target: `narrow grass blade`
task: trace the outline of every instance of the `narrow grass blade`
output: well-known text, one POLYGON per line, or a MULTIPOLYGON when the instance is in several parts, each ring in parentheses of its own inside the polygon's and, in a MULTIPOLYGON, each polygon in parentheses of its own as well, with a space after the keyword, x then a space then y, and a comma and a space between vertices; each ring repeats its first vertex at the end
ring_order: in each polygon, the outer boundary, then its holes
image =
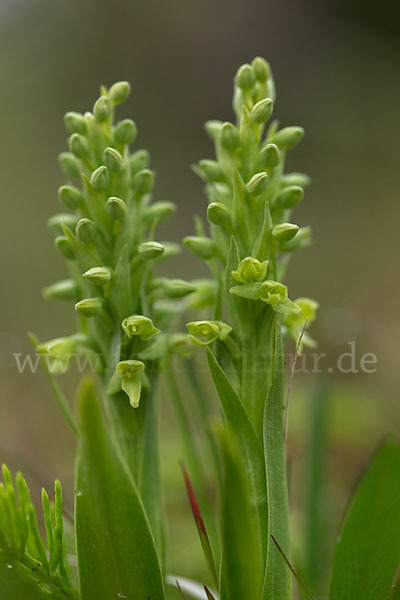
MULTIPOLYGON (((207 600, 207 592, 205 591, 206 587, 199 583, 195 581, 179 576, 168 575, 166 578, 166 583, 171 586, 180 589, 181 593, 185 595, 184 597, 189 597, 195 600, 207 600)), ((219 600, 219 597, 217 593, 213 591, 211 598, 214 598, 214 600, 219 600)), ((211 594, 210 590, 207 591, 211 594)))
POLYGON ((400 452, 397 443, 388 440, 378 451, 372 460, 354 495, 344 523, 336 549, 334 560, 329 600, 386 600, 391 596, 393 582, 400 560, 400 452))
POLYGON ((207 587, 208 586, 204 586, 204 589, 206 593, 207 597, 208 600, 216 600, 214 596, 207 587))
POLYGON ((204 555, 214 582, 218 587, 218 577, 216 568, 210 543, 204 522, 201 513, 196 497, 195 493, 188 474, 183 464, 181 466, 189 500, 199 536, 204 555))
POLYGON ((298 583, 300 587, 304 592, 307 597, 311 600, 314 600, 311 594, 302 580, 294 568, 281 548, 276 540, 272 534, 271 537, 277 549, 281 555, 286 564, 298 583))
POLYGON ((80 588, 80 600, 92 600, 96 598, 113 598, 121 597, 165 599, 160 565, 154 542, 146 516, 134 482, 116 452, 106 431, 101 410, 92 381, 88 379, 81 388, 79 399, 79 408, 81 432, 77 467, 75 520, 80 588))

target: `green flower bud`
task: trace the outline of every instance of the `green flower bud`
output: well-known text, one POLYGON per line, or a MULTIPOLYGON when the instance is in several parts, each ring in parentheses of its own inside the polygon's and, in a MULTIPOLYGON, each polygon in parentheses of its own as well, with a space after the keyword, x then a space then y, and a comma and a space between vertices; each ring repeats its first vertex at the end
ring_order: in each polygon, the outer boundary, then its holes
POLYGON ((309 246, 311 243, 311 236, 312 232, 310 227, 302 227, 298 232, 296 236, 291 240, 281 245, 281 250, 287 252, 292 251, 309 246))
POLYGON ((70 150, 74 156, 80 159, 89 156, 90 152, 90 148, 86 138, 79 134, 75 133, 69 139, 69 144, 70 150))
POLYGON ((139 254, 143 260, 154 260, 161 257, 164 254, 165 250, 164 246, 161 243, 154 241, 143 242, 139 247, 139 254))
POLYGON ((251 64, 256 78, 258 82, 263 83, 267 80, 270 75, 271 71, 268 62, 264 59, 260 57, 256 57, 251 64))
POLYGON ((157 224, 161 224, 165 221, 176 212, 176 206, 174 203, 166 201, 161 201, 152 204, 146 207, 142 214, 143 223, 147 225, 157 222, 157 224))
POLYGON ((150 318, 140 315, 131 315, 123 320, 122 327, 126 335, 130 338, 133 336, 139 336, 143 341, 147 341, 151 339, 160 333, 161 333, 161 330, 155 327, 152 320, 150 318))
POLYGON ((236 281, 240 283, 251 283, 261 281, 266 277, 268 265, 268 260, 261 262, 255 258, 251 257, 246 257, 240 262, 236 271, 232 271, 232 278, 236 281))
POLYGON ((58 236, 55 240, 55 244, 57 249, 61 254, 62 256, 68 260, 73 260, 74 258, 74 254, 70 241, 64 236, 58 236))
POLYGON ((275 144, 269 143, 264 145, 260 151, 259 156, 259 160, 260 166, 266 169, 272 168, 278 165, 280 161, 280 152, 278 146, 275 144))
POLYGON ((301 187, 297 186, 288 186, 281 191, 278 195, 276 199, 276 204, 280 207, 286 209, 291 209, 295 207, 299 203, 303 197, 304 191, 301 187))
POLYGON ((287 287, 284 285, 275 281, 267 280, 261 284, 259 295, 261 300, 271 305, 274 310, 283 314, 300 312, 300 307, 288 299, 288 294, 287 287))
POLYGON ((116 172, 121 171, 124 165, 122 155, 114 148, 109 147, 104 150, 103 157, 104 162, 108 169, 112 172, 116 172))
POLYGON ((217 161, 205 159, 199 162, 200 172, 204 173, 205 177, 210 181, 216 181, 216 182, 224 180, 224 176, 220 166, 217 161))
POLYGON ((95 241, 97 234, 97 228, 95 223, 91 220, 87 218, 82 218, 77 223, 75 231, 78 238, 82 243, 91 243, 95 241))
POLYGON ((246 91, 250 90, 254 85, 256 81, 255 73, 251 65, 247 64, 243 64, 238 70, 235 77, 236 85, 241 89, 246 91))
POLYGON ((64 185, 59 188, 58 193, 60 199, 63 204, 68 208, 72 210, 76 210, 83 204, 84 200, 83 196, 81 192, 78 188, 68 185, 64 185))
POLYGON ((275 226, 272 231, 272 235, 276 241, 281 242, 287 242, 294 238, 299 230, 299 226, 295 224, 289 223, 283 223, 275 226))
POLYGON ((107 121, 111 114, 111 110, 110 101, 106 96, 100 96, 96 101, 93 108, 93 114, 97 122, 100 123, 107 121))
POLYGON ((75 310, 81 314, 87 317, 92 317, 97 316, 102 313, 104 303, 104 299, 97 297, 87 298, 82 300, 75 304, 75 310))
POLYGON ((73 354, 77 352, 79 348, 90 345, 90 340, 87 335, 78 333, 67 337, 56 338, 40 344, 36 348, 38 353, 52 355, 58 357, 65 357, 73 354))
POLYGON ((117 197, 110 197, 106 202, 106 210, 109 216, 113 219, 118 220, 122 220, 126 216, 128 208, 125 202, 121 199, 117 197))
POLYGON ((56 299, 75 300, 78 294, 78 288, 75 282, 71 279, 66 279, 57 282, 43 289, 43 296, 47 299, 56 299))
POLYGON ((137 151, 130 156, 129 163, 131 174, 133 176, 137 174, 140 171, 147 168, 150 162, 150 158, 149 154, 146 150, 142 149, 137 151))
POLYGON ((68 152, 63 152, 58 156, 58 161, 61 168, 65 174, 73 178, 80 179, 80 168, 76 159, 72 153, 68 152))
POLYGON ((156 283, 161 283, 163 291, 166 296, 170 298, 181 298, 186 296, 191 293, 196 291, 196 287, 192 284, 184 280, 175 278, 176 279, 170 279, 166 278, 156 280, 156 283))
POLYGON ((80 113, 76 112, 67 112, 64 117, 64 120, 66 127, 71 134, 76 133, 80 134, 85 135, 87 131, 86 125, 84 117, 80 113))
POLYGON ((137 135, 137 128, 135 123, 130 119, 126 119, 119 122, 116 126, 114 130, 114 139, 116 143, 130 145, 135 139, 137 135))
POLYGON ((222 121, 216 120, 209 120, 205 122, 204 127, 207 134, 213 141, 216 141, 221 130, 222 125, 222 121))
POLYGON ((196 322, 191 322, 186 325, 189 334, 189 338, 196 346, 204 346, 210 344, 218 339, 222 341, 226 339, 232 330, 230 326, 221 321, 194 321, 196 322))
POLYGON ((48 227, 52 229, 59 234, 63 234, 62 224, 68 227, 72 230, 74 230, 78 221, 78 217, 76 215, 69 213, 61 213, 52 216, 48 219, 47 223, 48 227))
POLYGON ((205 259, 209 259, 215 256, 215 248, 214 241, 208 237, 198 236, 189 236, 184 238, 183 242, 187 249, 194 254, 199 257, 205 259))
POLYGON ((106 166, 102 165, 92 172, 90 180, 90 183, 95 190, 100 191, 106 189, 109 183, 109 177, 108 170, 106 166))
POLYGON ((112 273, 111 269, 107 267, 102 266, 100 267, 94 267, 88 270, 82 274, 83 277, 89 280, 97 285, 102 286, 106 285, 111 279, 112 273))
POLYGON ((209 221, 214 224, 222 227, 226 227, 230 228, 232 223, 231 222, 231 217, 229 209, 223 204, 219 202, 212 202, 207 209, 207 216, 209 221))
POLYGON ((266 187, 268 182, 268 174, 265 172, 261 172, 254 175, 249 181, 246 185, 247 191, 254 196, 258 196, 258 195, 262 194, 266 187))
POLYGON ((143 169, 136 173, 132 181, 132 185, 133 189, 138 195, 143 196, 150 193, 152 191, 154 184, 154 176, 153 172, 148 169, 143 169))
POLYGON ((221 143, 224 148, 229 151, 233 151, 239 147, 240 141, 240 137, 239 130, 232 123, 226 122, 222 125, 220 133, 220 137, 221 143))
POLYGON ((131 89, 130 83, 126 81, 122 81, 116 83, 112 85, 108 92, 108 96, 113 105, 117 105, 123 103, 128 97, 130 95, 131 89))
POLYGON ((311 184, 311 178, 307 174, 296 172, 283 175, 281 179, 281 188, 292 186, 299 186, 304 188, 311 184))
POLYGON ((271 98, 266 98, 261 100, 255 104, 250 113, 250 116, 254 123, 259 124, 263 124, 267 122, 271 115, 273 110, 273 102, 271 98))
POLYGON ((277 132, 273 137, 272 141, 282 150, 288 150, 292 148, 300 142, 304 135, 304 129, 301 127, 291 126, 293 127, 287 127, 277 132))
POLYGON ((119 362, 116 366, 116 375, 120 380, 122 390, 128 395, 132 408, 138 408, 140 400, 141 388, 142 383, 138 374, 144 371, 145 366, 143 362, 136 360, 128 360, 119 362))

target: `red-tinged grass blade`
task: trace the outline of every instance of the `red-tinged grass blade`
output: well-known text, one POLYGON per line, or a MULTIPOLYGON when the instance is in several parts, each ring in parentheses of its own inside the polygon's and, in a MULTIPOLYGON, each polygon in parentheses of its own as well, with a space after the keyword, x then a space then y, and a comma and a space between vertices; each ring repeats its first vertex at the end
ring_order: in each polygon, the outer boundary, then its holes
POLYGON ((290 570, 301 588, 302 588, 306 595, 310 600, 313 600, 313 597, 300 577, 297 573, 284 552, 273 535, 271 533, 271 537, 277 549, 290 570))
POLYGON ((206 587, 208 586, 204 586, 204 589, 206 593, 207 597, 208 600, 215 600, 214 596, 212 594, 208 588, 206 587))
POLYGON ((181 462, 181 467, 183 474, 186 488, 194 519, 196 524, 203 552, 208 565, 215 584, 218 589, 218 577, 215 565, 212 551, 209 539, 203 518, 202 517, 195 493, 185 466, 181 462))

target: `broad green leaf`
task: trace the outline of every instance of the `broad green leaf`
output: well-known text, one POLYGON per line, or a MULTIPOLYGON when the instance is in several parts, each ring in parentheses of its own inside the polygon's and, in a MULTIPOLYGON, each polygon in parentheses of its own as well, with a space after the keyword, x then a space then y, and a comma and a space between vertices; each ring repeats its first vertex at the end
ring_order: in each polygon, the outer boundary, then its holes
POLYGON ((253 509, 253 517, 257 523, 259 551, 259 559, 263 565, 266 557, 267 533, 268 528, 267 519, 267 512, 266 481, 263 451, 244 407, 211 350, 207 348, 208 363, 212 378, 217 391, 223 413, 228 426, 237 433, 239 443, 247 468, 247 474, 253 509))
POLYGON ((358 486, 349 508, 335 552, 329 600, 386 600, 390 597, 394 578, 400 559, 400 453, 398 445, 392 441, 387 441, 378 451, 358 486))
POLYGON ((141 401, 138 408, 133 409, 124 393, 115 394, 107 399, 110 415, 114 422, 115 436, 126 464, 132 476, 148 517, 152 533, 155 539, 162 563, 164 563, 164 531, 161 510, 161 498, 157 428, 157 416, 155 392, 154 388, 150 390, 144 388, 142 392, 141 401))
POLYGON ((107 600, 118 597, 164 599, 164 592, 160 566, 154 542, 143 506, 132 478, 121 462, 110 440, 104 424, 102 413, 93 383, 90 379, 82 387, 79 399, 79 411, 81 432, 77 466, 75 519, 81 600, 107 600))
POLYGON ((291 573, 273 540, 272 535, 288 559, 289 557, 289 515, 284 430, 285 376, 280 318, 277 318, 274 323, 275 335, 275 359, 272 386, 265 406, 264 425, 264 443, 268 498, 268 546, 267 563, 262 600, 288 600, 291 596, 291 573))
POLYGON ((60 592, 58 592, 53 589, 41 589, 40 584, 43 582, 35 581, 34 575, 31 570, 17 563, 5 562, 1 558, 0 563, 0 600, 52 600, 64 600, 69 597, 60 592))
POLYGON ((227 429, 221 436, 221 440, 224 474, 224 480, 220 490, 221 497, 220 512, 222 545, 223 549, 221 569, 221 600, 231 600, 256 599, 260 598, 264 568, 259 559, 258 533, 257 529, 258 525, 254 518, 251 503, 251 493, 250 484, 247 474, 247 468, 236 437, 231 430, 227 429))

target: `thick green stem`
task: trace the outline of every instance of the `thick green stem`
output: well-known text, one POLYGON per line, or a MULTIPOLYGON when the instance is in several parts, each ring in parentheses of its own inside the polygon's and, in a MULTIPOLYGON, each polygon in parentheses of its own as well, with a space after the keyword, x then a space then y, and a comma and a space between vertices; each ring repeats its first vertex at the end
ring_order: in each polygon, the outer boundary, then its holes
POLYGON ((275 545, 274 538, 288 559, 289 557, 289 511, 284 433, 285 374, 280 317, 275 318, 275 355, 274 370, 271 390, 265 407, 264 430, 264 443, 267 483, 268 511, 268 540, 267 563, 262 600, 291 600, 291 576, 290 571, 275 545))

